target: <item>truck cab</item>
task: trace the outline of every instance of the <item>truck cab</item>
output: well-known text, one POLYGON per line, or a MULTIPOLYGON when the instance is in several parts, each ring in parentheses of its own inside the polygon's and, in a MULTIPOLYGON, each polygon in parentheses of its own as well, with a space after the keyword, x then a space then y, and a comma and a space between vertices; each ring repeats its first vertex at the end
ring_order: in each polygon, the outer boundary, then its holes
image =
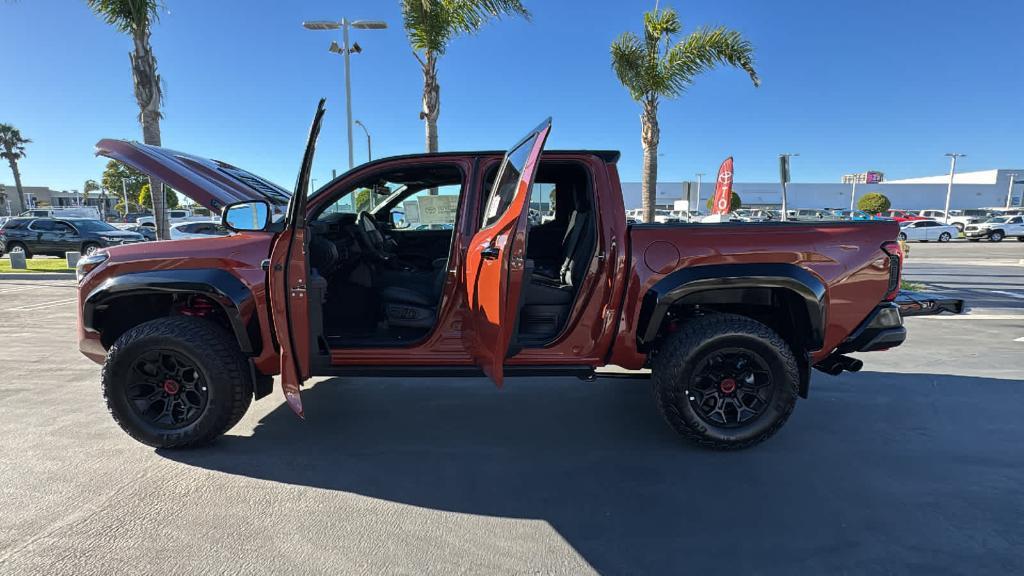
POLYGON ((609 363, 629 369, 650 368, 661 412, 680 435, 712 448, 733 449, 757 444, 776 432, 789 416, 797 397, 808 394, 811 367, 830 374, 861 368, 850 352, 880 350, 899 345, 906 336, 895 300, 902 261, 895 222, 805 222, 701 224, 627 224, 616 167, 617 151, 544 151, 551 124, 548 119, 504 152, 459 152, 391 157, 363 164, 307 195, 310 168, 323 109, 320 105, 293 192, 229 164, 132 142, 102 140, 98 153, 129 164, 222 215, 222 224, 237 233, 222 238, 173 241, 145 247, 119 247, 83 260, 80 269, 80 350, 104 366, 104 385, 111 410, 128 434, 151 446, 184 447, 209 442, 236 422, 252 399, 268 395, 275 375, 291 410, 304 417, 300 386, 311 376, 485 375, 501 388, 510 376, 567 375, 590 378, 609 363), (531 210, 553 215, 538 223, 531 210))

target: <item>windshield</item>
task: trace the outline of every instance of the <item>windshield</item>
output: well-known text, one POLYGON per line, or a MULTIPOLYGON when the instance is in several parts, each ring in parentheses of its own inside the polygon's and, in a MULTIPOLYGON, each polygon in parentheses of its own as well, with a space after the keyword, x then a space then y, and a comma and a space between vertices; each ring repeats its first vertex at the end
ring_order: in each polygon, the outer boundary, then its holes
POLYGON ((76 220, 71 222, 75 227, 81 231, 95 232, 116 231, 119 229, 107 223, 97 220, 76 220))

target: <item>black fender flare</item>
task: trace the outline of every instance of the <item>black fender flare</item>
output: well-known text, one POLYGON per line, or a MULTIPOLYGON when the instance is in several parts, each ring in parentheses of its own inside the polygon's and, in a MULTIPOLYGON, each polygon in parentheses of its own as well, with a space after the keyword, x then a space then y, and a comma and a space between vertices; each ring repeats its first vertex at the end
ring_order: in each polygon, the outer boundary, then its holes
POLYGON ((673 305, 689 295, 706 291, 727 288, 781 288, 797 293, 805 307, 810 324, 810 333, 806 339, 809 351, 819 350, 823 346, 826 323, 826 286, 819 278, 800 266, 782 263, 753 263, 694 266, 680 269, 662 278, 644 294, 638 321, 637 340, 641 347, 650 345, 656 339, 666 313, 673 305))
POLYGON ((255 302, 251 291, 236 277, 223 269, 171 269, 121 274, 107 279, 89 293, 84 300, 82 312, 82 324, 85 329, 95 332, 95 311, 122 296, 149 294, 173 294, 180 293, 199 294, 212 300, 222 308, 230 323, 232 331, 243 353, 252 356, 255 352, 254 343, 247 326, 247 320, 255 317, 255 302))

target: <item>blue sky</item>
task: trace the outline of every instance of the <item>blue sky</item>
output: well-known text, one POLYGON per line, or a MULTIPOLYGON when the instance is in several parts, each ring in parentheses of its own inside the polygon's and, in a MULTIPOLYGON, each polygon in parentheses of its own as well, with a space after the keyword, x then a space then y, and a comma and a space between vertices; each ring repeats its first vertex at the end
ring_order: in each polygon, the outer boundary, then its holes
MULTIPOLYGON (((940 174, 948 169, 944 151, 966 152, 962 170, 1021 166, 1024 82, 1018 24, 1024 21, 1024 3, 905 0, 822 1, 691 0, 662 2, 680 11, 685 27, 719 23, 742 31, 754 43, 762 87, 755 90, 742 72, 725 69, 706 74, 679 99, 661 104, 660 181, 692 179, 695 172, 713 173, 724 157, 734 155, 738 181, 775 181, 778 152, 800 152, 793 164, 793 180, 836 182, 843 173, 877 168, 892 178, 940 174)), ((314 174, 320 184, 346 165, 342 59, 326 50, 335 33, 303 30, 302 20, 346 17, 387 20, 390 30, 352 32, 365 51, 353 57, 353 113, 373 133, 375 157, 423 150, 423 125, 418 118, 421 74, 409 50, 396 1, 303 2, 167 0, 168 10, 154 30, 153 43, 166 89, 162 140, 166 146, 235 163, 291 188, 317 98, 327 96, 329 106, 314 174)), ((455 39, 441 62, 442 109, 439 136, 442 150, 504 148, 547 115, 554 117, 550 148, 609 148, 623 151, 620 171, 624 180, 638 180, 640 175, 639 110, 610 70, 608 44, 624 30, 640 31, 641 15, 654 1, 596 0, 525 0, 534 15, 533 22, 509 20, 492 24, 478 36, 455 39)), ((75 190, 87 178, 99 178, 104 162, 93 156, 93 144, 102 137, 141 139, 131 87, 128 53, 131 41, 90 14, 83 0, 22 0, 0 3, 5 52, 0 99, 0 122, 13 123, 34 141, 21 165, 24 184, 75 190)), ((356 162, 366 158, 365 143, 356 127, 356 162)), ((14 182, 6 166, 0 166, 0 183, 14 182)))

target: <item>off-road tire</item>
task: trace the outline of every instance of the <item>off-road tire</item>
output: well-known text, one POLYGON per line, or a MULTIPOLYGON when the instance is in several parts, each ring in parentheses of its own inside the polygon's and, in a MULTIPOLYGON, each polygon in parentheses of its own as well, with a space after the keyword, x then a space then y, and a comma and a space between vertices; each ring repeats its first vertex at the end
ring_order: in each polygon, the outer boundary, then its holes
POLYGON ((130 329, 117 339, 108 352, 102 371, 102 390, 109 412, 121 428, 137 441, 158 448, 189 448, 209 443, 235 425, 246 412, 252 400, 253 387, 246 361, 234 339, 220 326, 203 319, 187 317, 169 317, 146 322, 130 329), (152 349, 169 350, 185 356, 201 371, 208 389, 206 405, 197 419, 179 428, 162 428, 147 421, 128 405, 127 390, 132 363, 152 349))
POLYGON ((798 394, 799 382, 799 370, 797 361, 789 345, 776 333, 764 324, 743 316, 722 313, 709 315, 686 321, 682 330, 666 338, 651 362, 654 391, 659 409, 668 424, 683 437, 704 447, 719 450, 743 449, 760 443, 772 436, 782 427, 794 409, 798 394), (749 350, 761 357, 769 367, 772 378, 773 392, 766 408, 750 421, 735 427, 724 427, 709 423, 699 414, 689 399, 687 392, 694 368, 706 357, 726 348, 749 350))
POLYGON ((30 259, 34 256, 29 250, 26 245, 20 242, 10 242, 6 247, 6 251, 8 255, 12 252, 15 247, 21 247, 23 252, 26 259, 30 259))

